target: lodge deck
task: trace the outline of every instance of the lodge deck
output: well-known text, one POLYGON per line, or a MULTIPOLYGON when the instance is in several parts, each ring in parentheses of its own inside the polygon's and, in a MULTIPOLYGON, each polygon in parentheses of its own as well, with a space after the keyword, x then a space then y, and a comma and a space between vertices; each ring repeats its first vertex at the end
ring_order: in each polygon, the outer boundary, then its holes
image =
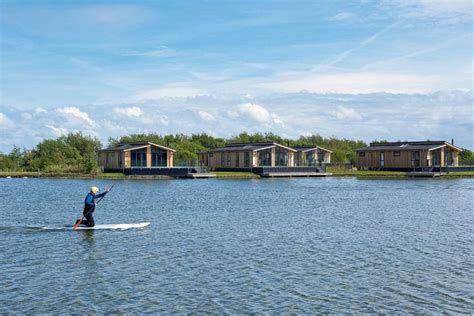
POLYGON ((436 172, 410 172, 409 171, 408 176, 413 177, 439 177, 445 175, 446 175, 446 173, 436 172))
POLYGON ((209 173, 188 173, 186 177, 187 178, 197 179, 208 178, 215 178, 216 176, 215 174, 209 173))
POLYGON ((313 177, 322 177, 331 176, 332 174, 333 173, 317 172, 266 172, 268 173, 263 173, 259 176, 264 177, 313 177))

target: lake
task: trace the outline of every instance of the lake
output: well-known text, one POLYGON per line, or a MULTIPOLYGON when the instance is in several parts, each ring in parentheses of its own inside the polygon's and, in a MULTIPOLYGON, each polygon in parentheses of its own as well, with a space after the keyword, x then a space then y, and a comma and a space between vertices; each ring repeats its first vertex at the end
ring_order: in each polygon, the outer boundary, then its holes
POLYGON ((474 179, 407 179, 305 178, 301 179, 209 180, 122 180, 0 179, 0 314, 185 313, 234 314, 251 313, 439 313, 471 313, 474 309, 474 211, 473 207, 474 179), (44 231, 41 226, 72 224, 81 214, 83 200, 90 186, 97 185, 102 189, 114 183, 115 187, 97 208, 94 216, 97 224, 152 222, 148 228, 119 231, 44 231))

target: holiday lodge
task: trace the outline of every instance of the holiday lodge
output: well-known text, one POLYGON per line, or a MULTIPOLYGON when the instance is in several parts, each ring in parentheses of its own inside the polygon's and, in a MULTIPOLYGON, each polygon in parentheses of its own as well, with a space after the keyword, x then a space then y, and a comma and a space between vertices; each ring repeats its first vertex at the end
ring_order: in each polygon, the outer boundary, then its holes
POLYGON ((440 167, 457 167, 459 162, 459 153, 463 150, 450 142, 442 141, 407 141, 403 142, 395 142, 371 143, 368 147, 357 149, 357 161, 356 165, 358 170, 406 171, 440 171, 440 167))

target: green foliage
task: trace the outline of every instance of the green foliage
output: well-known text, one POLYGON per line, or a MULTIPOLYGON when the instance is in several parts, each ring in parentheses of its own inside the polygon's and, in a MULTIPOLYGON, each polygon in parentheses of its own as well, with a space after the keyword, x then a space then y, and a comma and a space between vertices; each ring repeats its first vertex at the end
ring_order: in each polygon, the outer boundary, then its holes
POLYGON ((9 155, 0 154, 0 170, 18 170, 35 171, 39 169, 47 172, 86 173, 90 173, 97 169, 96 150, 100 149, 101 145, 98 139, 89 136, 85 136, 80 133, 73 133, 54 139, 47 139, 42 141, 32 150, 28 151, 24 149, 23 151, 16 147, 13 148, 9 155))
MULTIPOLYGON (((365 142, 358 140, 340 139, 333 137, 325 138, 317 134, 302 136, 297 139, 288 139, 272 133, 257 133, 251 134, 244 132, 226 139, 213 137, 203 132, 189 136, 184 134, 178 134, 160 135, 155 133, 147 134, 135 134, 114 138, 109 138, 109 146, 113 146, 119 143, 142 141, 149 141, 175 149, 174 166, 196 165, 198 157, 198 152, 223 146, 227 143, 268 142, 275 142, 289 146, 319 146, 333 151, 332 156, 332 163, 356 163, 356 149, 368 146, 365 142)), ((15 146, 9 154, 0 153, 0 171, 8 171, 24 172, 41 170, 43 172, 48 172, 77 174, 92 173, 97 169, 96 151, 102 147, 97 138, 86 136, 79 132, 62 136, 56 139, 47 139, 42 141, 32 150, 21 149, 15 146)), ((474 152, 464 148, 459 155, 459 165, 474 165, 474 152)))
POLYGON ((223 146, 227 143, 269 142, 276 142, 288 146, 312 146, 316 145, 334 151, 332 155, 332 162, 337 163, 355 163, 356 156, 355 149, 367 146, 365 142, 345 139, 329 138, 324 138, 319 135, 302 136, 296 140, 282 137, 272 133, 257 133, 251 134, 243 132, 228 139, 219 138, 215 138, 205 133, 195 134, 189 136, 182 134, 169 135, 147 134, 134 134, 125 136, 115 139, 109 137, 109 145, 113 146, 119 143, 124 143, 142 141, 150 141, 161 145, 170 147, 176 150, 174 157, 174 166, 183 166, 195 164, 198 152, 223 146))
POLYGON ((474 152, 470 150, 463 148, 463 151, 459 153, 459 165, 474 165, 474 152))

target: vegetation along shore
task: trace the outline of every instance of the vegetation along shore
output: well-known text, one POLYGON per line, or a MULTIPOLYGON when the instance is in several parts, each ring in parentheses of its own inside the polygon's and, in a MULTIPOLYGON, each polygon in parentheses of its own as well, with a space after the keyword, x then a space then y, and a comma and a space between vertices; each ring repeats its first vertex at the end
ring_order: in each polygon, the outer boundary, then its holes
MULTIPOLYGON (((100 172, 96 154, 103 146, 97 138, 84 135, 80 133, 70 133, 54 139, 46 139, 37 144, 32 150, 15 146, 10 153, 0 153, 0 177, 34 177, 99 178, 126 178, 122 173, 105 174, 100 172)), ((353 164, 356 159, 356 149, 367 145, 364 141, 360 140, 341 139, 333 137, 325 138, 319 135, 302 136, 297 139, 284 138, 272 133, 259 133, 251 134, 244 132, 227 139, 214 137, 204 133, 188 135, 180 134, 171 135, 145 134, 136 134, 124 136, 117 138, 109 138, 108 147, 120 143, 148 140, 166 146, 170 146, 176 149, 174 166, 195 166, 199 152, 220 147, 227 143, 264 142, 276 142, 290 146, 306 146, 317 145, 332 150, 332 164, 353 164)), ((379 177, 408 177, 407 172, 361 171, 350 169, 329 167, 327 171, 336 176, 379 177)), ((258 178, 258 176, 250 172, 215 172, 217 178, 258 178)), ((459 157, 459 165, 474 165, 474 154, 471 150, 464 148, 459 157)), ((474 176, 474 172, 451 172, 449 177, 466 176, 474 176)))

